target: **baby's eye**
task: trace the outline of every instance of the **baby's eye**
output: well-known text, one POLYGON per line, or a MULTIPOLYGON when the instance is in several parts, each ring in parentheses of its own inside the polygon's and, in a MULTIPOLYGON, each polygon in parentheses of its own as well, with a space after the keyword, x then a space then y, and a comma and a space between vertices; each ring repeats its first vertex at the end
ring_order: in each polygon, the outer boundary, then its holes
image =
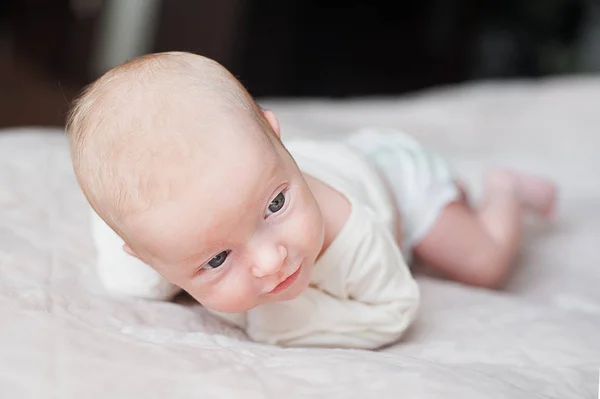
POLYGON ((268 207, 266 214, 267 218, 271 214, 275 213, 281 210, 283 207, 285 203, 285 195, 283 191, 282 191, 274 198, 268 207))
POLYGON ((229 253, 229 251, 224 251, 213 257, 204 267, 203 265, 203 269, 214 269, 220 267, 225 261, 229 253))

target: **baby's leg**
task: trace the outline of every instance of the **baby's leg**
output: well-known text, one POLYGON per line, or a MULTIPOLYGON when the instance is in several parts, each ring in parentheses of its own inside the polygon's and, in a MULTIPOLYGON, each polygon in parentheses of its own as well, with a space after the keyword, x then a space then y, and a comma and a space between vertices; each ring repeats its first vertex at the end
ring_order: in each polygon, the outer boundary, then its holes
POLYGON ((468 284, 486 287, 495 287, 502 283, 512 267, 519 250, 521 240, 523 212, 529 210, 547 218, 552 218, 556 196, 556 187, 549 181, 510 171, 498 170, 489 173, 486 179, 486 185, 483 202, 479 207, 473 208, 464 201, 458 201, 450 204, 445 208, 437 222, 426 236, 414 249, 414 254, 428 266, 450 278, 468 284))

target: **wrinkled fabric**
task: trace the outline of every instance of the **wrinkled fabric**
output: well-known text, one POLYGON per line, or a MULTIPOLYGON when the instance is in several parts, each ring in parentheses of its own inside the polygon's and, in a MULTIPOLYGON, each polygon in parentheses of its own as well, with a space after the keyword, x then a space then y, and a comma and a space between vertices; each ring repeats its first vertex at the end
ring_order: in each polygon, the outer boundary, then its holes
POLYGON ((346 100, 276 100, 260 102, 279 116, 283 135, 310 134, 335 136, 364 125, 384 125, 402 129, 446 157, 478 199, 483 168, 500 164, 554 177, 562 188, 558 222, 551 227, 528 220, 524 254, 513 277, 502 291, 483 290, 416 275, 421 291, 421 306, 417 319, 402 342, 379 351, 320 349, 285 349, 250 342, 240 330, 232 328, 190 301, 166 302, 107 297, 93 266, 96 254, 91 237, 87 205, 74 179, 65 137, 54 129, 17 129, 0 134, 0 396, 8 398, 192 398, 203 397, 452 398, 597 398, 600 353, 600 277, 598 239, 600 235, 599 130, 600 80, 591 77, 533 82, 488 83, 436 90, 408 96, 346 100))

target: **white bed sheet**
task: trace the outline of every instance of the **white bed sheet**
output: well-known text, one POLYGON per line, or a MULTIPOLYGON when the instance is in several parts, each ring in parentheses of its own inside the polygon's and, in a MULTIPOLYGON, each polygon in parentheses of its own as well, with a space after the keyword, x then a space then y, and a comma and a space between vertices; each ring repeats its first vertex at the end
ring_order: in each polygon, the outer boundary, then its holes
POLYGON ((436 90, 409 96, 370 98, 342 101, 313 100, 263 101, 261 105, 273 109, 281 120, 284 134, 338 135, 364 125, 383 125, 406 129, 426 144, 447 155, 477 196, 484 167, 502 164, 552 176, 561 184, 560 220, 554 228, 531 226, 522 263, 504 291, 481 290, 419 276, 424 303, 416 324, 404 341, 379 352, 352 350, 283 349, 249 343, 242 333, 219 322, 197 305, 107 297, 94 274, 92 264, 95 254, 89 232, 87 206, 72 173, 65 139, 59 131, 27 128, 0 133, 0 398, 196 398, 200 397, 287 398, 323 397, 332 398, 597 398, 600 357, 600 164, 600 79, 590 77, 528 82, 484 83, 436 90))

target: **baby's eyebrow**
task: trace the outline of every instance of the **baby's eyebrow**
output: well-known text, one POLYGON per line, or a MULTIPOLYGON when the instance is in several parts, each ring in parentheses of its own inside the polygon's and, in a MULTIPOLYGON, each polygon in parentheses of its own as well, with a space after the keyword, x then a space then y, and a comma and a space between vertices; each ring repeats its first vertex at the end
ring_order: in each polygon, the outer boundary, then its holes
POLYGON ((199 262, 203 261, 208 255, 208 251, 204 250, 201 252, 199 252, 185 258, 177 262, 178 265, 186 266, 187 267, 191 267, 195 265, 200 265, 199 262))

